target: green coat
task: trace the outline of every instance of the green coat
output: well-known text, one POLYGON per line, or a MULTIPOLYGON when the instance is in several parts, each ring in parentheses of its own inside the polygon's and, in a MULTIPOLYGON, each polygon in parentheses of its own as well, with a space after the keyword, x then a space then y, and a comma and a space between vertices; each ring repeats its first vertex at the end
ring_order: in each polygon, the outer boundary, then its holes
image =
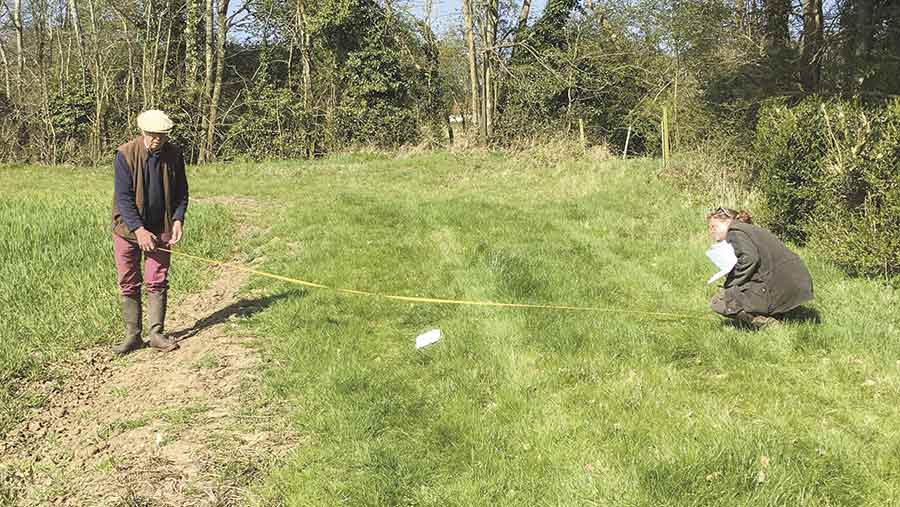
POLYGON ((737 264, 726 278, 723 298, 727 308, 734 311, 741 310, 754 315, 773 315, 787 312, 813 299, 813 288, 811 276, 799 256, 792 252, 772 233, 754 225, 735 221, 729 229, 726 239, 734 248, 738 260, 737 264))

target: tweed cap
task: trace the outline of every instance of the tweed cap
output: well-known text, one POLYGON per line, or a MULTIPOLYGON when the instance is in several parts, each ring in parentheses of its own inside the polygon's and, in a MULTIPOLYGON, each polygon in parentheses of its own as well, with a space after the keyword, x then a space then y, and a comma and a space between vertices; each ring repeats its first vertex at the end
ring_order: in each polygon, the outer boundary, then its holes
POLYGON ((139 114, 137 118, 137 124, 139 129, 144 132, 151 133, 155 133, 168 134, 172 129, 174 124, 167 114, 160 110, 148 110, 139 114))

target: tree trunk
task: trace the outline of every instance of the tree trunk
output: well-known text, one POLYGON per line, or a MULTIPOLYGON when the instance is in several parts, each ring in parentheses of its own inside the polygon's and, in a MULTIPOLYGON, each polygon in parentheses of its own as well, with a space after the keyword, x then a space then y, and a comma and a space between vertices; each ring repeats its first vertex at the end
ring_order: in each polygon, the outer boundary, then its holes
POLYGON ((496 102, 495 63, 499 57, 497 53, 496 46, 498 11, 498 0, 488 0, 485 4, 485 36, 484 40, 485 48, 484 64, 485 68, 485 76, 483 93, 484 97, 484 134, 487 139, 493 134, 494 115, 496 102))
POLYGON ((174 20, 176 19, 172 7, 172 0, 167 0, 166 11, 167 15, 164 17, 168 18, 168 24, 166 32, 165 48, 163 54, 162 69, 160 79, 161 87, 159 93, 159 97, 167 93, 169 80, 168 67, 172 45, 172 36, 174 20))
MULTIPOLYGON (((56 38, 59 51, 59 55, 61 71, 60 74, 62 78, 59 83, 59 93, 62 94, 65 86, 69 81, 70 70, 73 59, 72 37, 66 38, 66 48, 63 47, 63 38, 61 33, 58 33, 56 38)), ((51 28, 50 39, 50 45, 52 48, 53 33, 51 28)), ((57 32, 62 31, 59 28, 57 32)))
POLYGON ((24 52, 23 34, 24 30, 22 22, 22 0, 14 0, 13 21, 16 32, 17 64, 16 87, 19 94, 21 90, 25 59, 24 52))
MULTIPOLYGON (((488 72, 487 54, 483 54, 482 57, 480 70, 481 88, 481 94, 479 106, 479 115, 480 121, 478 125, 479 129, 479 136, 484 140, 486 140, 487 132, 487 102, 489 101, 490 87, 488 72)), ((482 31, 482 41, 484 41, 485 35, 482 31)))
POLYGON ((185 9, 186 9, 184 34, 185 56, 185 73, 184 86, 186 93, 188 103, 194 103, 197 83, 197 76, 199 65, 199 55, 197 45, 197 40, 200 22, 198 0, 186 0, 185 9))
POLYGON ((863 84, 872 47, 874 26, 874 0, 855 0, 856 9, 853 68, 853 88, 858 91, 863 88, 863 84))
POLYGON ((483 62, 483 87, 482 94, 483 102, 482 106, 483 118, 481 128, 481 133, 484 139, 488 139, 492 132, 492 123, 493 117, 492 112, 493 78, 490 59, 489 55, 485 55, 483 62))
MULTIPOLYGON (((132 96, 136 94, 135 71, 135 61, 133 48, 127 19, 122 12, 119 12, 122 23, 122 34, 127 46, 128 57, 127 80, 125 87, 125 104, 131 104, 132 96)), ((130 118, 131 116, 129 111, 128 118, 128 123, 131 124, 130 118)))
POLYGON ((299 37, 300 47, 300 53, 302 69, 302 81, 303 101, 304 111, 307 113, 310 107, 312 82, 311 69, 311 36, 307 28, 305 5, 305 0, 297 0, 297 5, 296 20, 299 37))
POLYGON ((802 86, 807 93, 814 93, 818 90, 821 72, 820 52, 823 46, 823 15, 822 0, 804 0, 804 10, 801 59, 800 77, 802 86))
POLYGON ((776 84, 784 80, 788 72, 788 46, 790 38, 789 31, 789 16, 791 9, 790 0, 765 0, 766 32, 765 34, 768 60, 772 75, 771 83, 776 84))
POLYGON ((143 107, 146 108, 152 100, 152 76, 148 73, 152 72, 150 60, 150 50, 149 46, 151 34, 151 25, 153 9, 153 0, 148 0, 145 4, 144 12, 145 20, 145 24, 142 43, 141 83, 143 96, 143 107))
POLYGON ((228 12, 229 0, 219 0, 217 16, 216 61, 215 79, 212 100, 211 98, 210 105, 207 134, 207 158, 214 158, 214 146, 216 123, 217 125, 218 104, 220 99, 224 70, 225 50, 228 26, 228 12))
MULTIPOLYGON (((520 43, 527 27, 527 23, 530 11, 531 0, 524 0, 519 15, 516 29, 513 35, 513 39, 514 43, 520 43)), ((511 51, 510 60, 513 60, 517 49, 515 44, 514 44, 511 51)))
POLYGON ((900 27, 900 2, 894 2, 892 6, 889 9, 887 14, 886 23, 893 28, 890 32, 887 46, 889 54, 900 55, 900 27))
POLYGON ((5 96, 9 99, 11 96, 11 88, 10 73, 9 64, 6 53, 4 45, 1 41, 0 43, 0 61, 3 65, 4 75, 4 84, 5 96))
POLYGON ((65 58, 65 52, 62 43, 62 37, 56 37, 59 55, 59 62, 57 76, 59 89, 59 93, 63 92, 63 88, 64 83, 68 82, 68 64, 65 58))
POLYGON ((77 0, 69 0, 69 10, 74 33, 75 35, 80 64, 80 68, 82 80, 82 88, 85 92, 87 88, 87 68, 88 62, 86 61, 83 37, 82 36, 81 27, 77 3, 77 0))
POLYGON ((91 31, 92 48, 91 69, 94 97, 94 118, 92 134, 93 142, 93 157, 96 159, 101 156, 103 144, 102 137, 104 131, 103 118, 103 114, 107 100, 104 92, 109 89, 102 85, 106 81, 102 76, 101 72, 102 64, 100 53, 99 40, 99 34, 96 19, 96 13, 94 5, 94 0, 88 0, 89 16, 91 31))
POLYGON ((163 10, 157 17, 157 24, 155 34, 151 42, 153 47, 151 62, 149 70, 151 82, 151 105, 158 108, 160 101, 160 86, 163 79, 159 63, 159 52, 162 41, 162 28, 164 19, 167 17, 167 11, 163 10))
POLYGON ((313 158, 315 154, 315 136, 310 135, 315 123, 311 121, 312 81, 312 74, 311 35, 307 27, 306 8, 305 0, 297 0, 296 9, 296 30, 297 30, 302 71, 301 79, 303 112, 304 116, 302 121, 304 152, 307 158, 313 158))
POLYGON ((765 0, 766 26, 766 36, 769 47, 779 49, 786 47, 789 41, 789 15, 791 11, 790 0, 765 0))
POLYGON ((45 59, 46 35, 48 28, 46 19, 48 10, 46 0, 37 0, 32 2, 31 8, 32 18, 32 24, 35 34, 35 60, 40 90, 42 118, 45 126, 45 142, 49 159, 44 160, 54 165, 58 160, 57 156, 61 145, 57 141, 57 133, 54 125, 50 118, 50 95, 48 83, 47 67, 45 59))
POLYGON ((473 0, 463 0, 463 4, 465 28, 465 35, 467 47, 471 99, 472 119, 474 126, 480 126, 480 117, 479 110, 481 102, 479 95, 478 63, 475 50, 473 20, 473 0))
MULTIPOLYGON (((206 9, 204 18, 206 38, 205 39, 205 73, 203 95, 200 99, 201 103, 198 104, 197 111, 206 121, 205 125, 207 132, 210 130, 209 119, 209 115, 204 113, 209 109, 203 107, 203 104, 210 104, 213 90, 214 50, 215 46, 214 33, 215 10, 214 5, 214 0, 206 0, 205 5, 206 9)), ((208 157, 208 141, 199 139, 200 149, 198 157, 200 162, 205 162, 208 157)))

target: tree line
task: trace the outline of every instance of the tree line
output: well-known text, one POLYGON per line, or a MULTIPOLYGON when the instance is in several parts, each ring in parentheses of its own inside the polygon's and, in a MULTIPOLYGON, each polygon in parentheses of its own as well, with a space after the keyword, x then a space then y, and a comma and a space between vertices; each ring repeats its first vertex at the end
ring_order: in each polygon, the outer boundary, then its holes
POLYGON ((361 145, 388 147, 417 143, 442 146, 464 137, 468 144, 515 145, 583 131, 589 140, 648 154, 661 151, 660 122, 664 115, 672 123, 672 147, 690 149, 724 133, 735 139, 750 138, 762 104, 773 99, 799 102, 810 95, 852 98, 877 106, 900 94, 900 1, 883 0, 550 0, 539 14, 532 11, 531 0, 462 0, 458 18, 436 34, 430 0, 414 14, 406 3, 389 0, 4 0, 0 18, 0 158, 9 161, 85 163, 108 160, 113 148, 132 134, 135 114, 152 107, 168 110, 180 125, 175 135, 193 162, 222 159, 308 157, 361 145))

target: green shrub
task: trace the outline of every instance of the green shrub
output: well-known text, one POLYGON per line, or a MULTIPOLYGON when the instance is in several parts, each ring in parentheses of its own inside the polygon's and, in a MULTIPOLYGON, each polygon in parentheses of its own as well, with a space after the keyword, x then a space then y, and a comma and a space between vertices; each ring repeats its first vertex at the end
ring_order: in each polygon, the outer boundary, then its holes
POLYGON ((410 92, 410 85, 418 76, 409 76, 410 69, 406 67, 399 49, 385 46, 381 35, 376 33, 365 38, 363 47, 348 55, 343 72, 346 85, 340 105, 335 116, 334 130, 335 142, 341 146, 373 146, 381 148, 394 148, 402 145, 415 143, 418 138, 419 124, 411 106, 415 101, 410 92))
POLYGON ((771 104, 763 110, 757 130, 754 153, 757 186, 764 198, 763 221, 775 232, 788 239, 808 242, 815 249, 851 273, 862 275, 892 276, 900 273, 900 100, 881 106, 866 107, 855 101, 824 100, 812 97, 791 108, 781 104, 771 104))
POLYGON ((633 127, 628 147, 631 153, 645 153, 651 131, 656 138, 658 121, 647 123, 634 112, 644 102, 650 102, 655 93, 654 84, 642 73, 634 73, 634 67, 652 62, 652 54, 628 38, 626 27, 611 24, 602 16, 569 17, 573 2, 560 0, 549 2, 541 19, 523 36, 528 48, 518 48, 508 67, 503 68, 492 142, 507 146, 542 139, 557 137, 562 133, 574 138, 579 135, 579 119, 583 122, 588 142, 623 149, 629 126, 633 127))
POLYGON ((418 138, 418 124, 412 111, 396 106, 382 102, 362 106, 358 100, 342 104, 338 111, 335 122, 335 134, 340 143, 345 146, 368 146, 382 148, 394 148, 407 144, 414 144, 418 138))
POLYGON ((770 103, 762 111, 758 122, 753 152, 755 178, 764 198, 764 203, 759 215, 772 231, 784 238, 799 242, 806 241, 806 222, 815 209, 823 172, 820 162, 827 151, 824 117, 819 110, 822 105, 818 99, 812 98, 790 108, 782 101, 770 103))
POLYGON ((305 110, 302 103, 302 98, 287 88, 279 88, 262 82, 255 88, 254 92, 247 100, 243 111, 229 129, 228 138, 230 142, 225 153, 228 158, 247 158, 254 160, 305 158, 314 154, 316 146, 321 144, 322 127, 313 113, 305 110))

